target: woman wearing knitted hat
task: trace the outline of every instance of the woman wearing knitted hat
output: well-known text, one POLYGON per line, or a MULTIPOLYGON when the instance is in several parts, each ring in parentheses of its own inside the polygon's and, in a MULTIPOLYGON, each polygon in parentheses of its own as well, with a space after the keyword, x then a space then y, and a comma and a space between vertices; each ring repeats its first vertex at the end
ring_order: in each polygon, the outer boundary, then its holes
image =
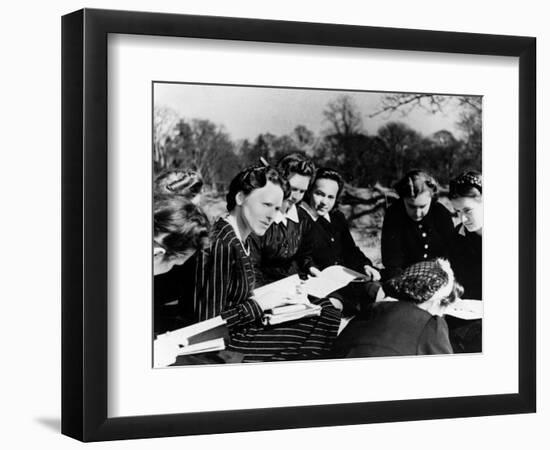
POLYGON ((455 280, 453 272, 447 260, 435 259, 414 264, 407 268, 399 275, 389 280, 384 286, 385 293, 398 301, 386 300, 373 304, 364 316, 351 322, 340 335, 335 345, 334 355, 338 357, 356 357, 417 355, 454 353, 449 338, 447 323, 443 317, 447 306, 461 296, 462 288, 455 280))

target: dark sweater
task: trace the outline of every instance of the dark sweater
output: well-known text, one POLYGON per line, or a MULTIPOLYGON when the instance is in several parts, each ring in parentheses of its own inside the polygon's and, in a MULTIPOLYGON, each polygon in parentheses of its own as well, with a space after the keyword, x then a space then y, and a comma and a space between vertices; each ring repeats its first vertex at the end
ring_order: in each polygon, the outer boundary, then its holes
POLYGON ((166 273, 154 276, 154 333, 159 334, 185 326, 193 322, 193 312, 192 298, 190 298, 189 293, 193 288, 195 267, 194 262, 194 255, 182 265, 176 265, 171 270, 166 273))
POLYGON ((420 221, 414 221, 407 215, 403 201, 399 200, 388 208, 385 215, 382 232, 382 259, 385 269, 385 278, 390 278, 398 274, 404 269, 414 263, 439 257, 449 258, 455 235, 452 217, 448 209, 439 202, 432 201, 428 214, 420 221))
POLYGON ((276 281, 294 274, 299 274, 302 278, 307 275, 312 264, 311 251, 308 241, 303 238, 309 234, 312 226, 312 218, 301 208, 297 208, 298 222, 288 219, 286 224, 282 223, 272 223, 263 236, 250 235, 248 239, 250 246, 250 256, 254 266, 255 282, 256 287, 276 281))
POLYGON ((482 236, 475 233, 471 233, 465 230, 461 224, 456 230, 455 240, 451 255, 451 264, 457 280, 464 288, 464 293, 463 298, 482 300, 482 236))
POLYGON ((314 265, 321 270, 332 265, 342 265, 364 274, 364 265, 373 265, 369 258, 365 256, 355 243, 352 236, 346 219, 343 213, 338 210, 334 210, 329 213, 330 218, 330 222, 321 216, 315 221, 308 238, 310 244, 314 265))

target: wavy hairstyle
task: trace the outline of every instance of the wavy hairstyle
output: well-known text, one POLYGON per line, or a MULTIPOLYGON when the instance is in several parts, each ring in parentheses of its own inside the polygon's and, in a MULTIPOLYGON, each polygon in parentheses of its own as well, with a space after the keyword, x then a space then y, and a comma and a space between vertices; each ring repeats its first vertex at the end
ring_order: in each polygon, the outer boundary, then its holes
POLYGON ((157 195, 154 199, 154 215, 153 224, 155 240, 159 235, 163 235, 162 243, 157 241, 156 244, 164 248, 166 257, 175 257, 184 253, 190 250, 201 250, 205 248, 209 245, 209 232, 210 226, 209 221, 205 213, 197 206, 185 198, 172 195, 157 195))
POLYGON ((299 153, 291 153, 281 158, 277 163, 276 167, 283 177, 288 180, 292 174, 296 174, 310 177, 310 186, 315 173, 315 165, 309 158, 299 153))
POLYGON ((323 179, 327 179, 332 180, 336 182, 338 186, 335 205, 336 206, 339 198, 344 188, 344 180, 340 173, 333 169, 329 168, 320 168, 316 170, 315 176, 310 184, 310 186, 304 197, 305 202, 309 204, 312 197, 312 192, 314 188, 316 181, 323 179))
POLYGON ((268 181, 279 186, 283 191, 283 198, 288 198, 290 191, 288 183, 277 170, 270 166, 258 165, 247 167, 234 177, 230 184, 228 192, 226 196, 227 206, 227 211, 232 211, 236 206, 236 197, 239 192, 242 192, 246 195, 248 195, 253 191, 264 187, 268 181))
POLYGON ((435 178, 426 172, 421 170, 411 170, 400 180, 394 185, 394 187, 400 198, 415 198, 424 192, 430 192, 433 198, 437 199, 439 188, 435 178))

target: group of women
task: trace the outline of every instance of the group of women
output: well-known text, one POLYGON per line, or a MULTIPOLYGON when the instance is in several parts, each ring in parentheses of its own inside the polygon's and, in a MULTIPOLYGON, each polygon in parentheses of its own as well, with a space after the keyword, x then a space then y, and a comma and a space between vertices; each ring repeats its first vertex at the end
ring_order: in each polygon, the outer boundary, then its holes
POLYGON ((155 181, 154 222, 155 333, 221 315, 229 331, 228 350, 237 353, 244 362, 289 360, 340 357, 374 356, 479 351, 481 344, 481 323, 469 321, 448 321, 443 317, 446 306, 464 293, 467 298, 481 299, 481 256, 482 198, 481 174, 468 172, 451 181, 449 197, 461 221, 458 227, 454 228, 451 212, 437 200, 437 182, 424 171, 409 172, 396 186, 400 199, 386 210, 382 234, 382 253, 383 269, 375 267, 355 243, 346 220, 337 205, 345 184, 337 170, 318 168, 304 155, 292 154, 284 157, 273 167, 263 164, 244 169, 231 181, 226 198, 228 212, 210 227, 197 202, 201 179, 191 172, 173 171, 160 175, 155 181), (303 278, 318 276, 324 268, 340 264, 362 274, 361 282, 352 283, 324 298, 310 298, 311 302, 321 306, 320 315, 271 326, 262 321, 265 312, 283 303, 277 296, 257 297, 253 292, 256 287, 296 274, 303 278), (342 317, 354 317, 341 333, 342 317))

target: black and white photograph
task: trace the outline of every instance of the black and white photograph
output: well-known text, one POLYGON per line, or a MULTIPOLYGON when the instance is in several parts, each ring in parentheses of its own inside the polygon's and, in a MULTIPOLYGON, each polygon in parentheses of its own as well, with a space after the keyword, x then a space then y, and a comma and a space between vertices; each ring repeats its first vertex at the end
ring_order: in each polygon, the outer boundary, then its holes
POLYGON ((290 0, 263 2, 248 0, 189 2, 131 0, 30 2, 7 2, 2 15, 3 155, 3 344, 1 448, 75 450, 93 442, 93 448, 135 449, 278 450, 314 446, 316 450, 335 450, 360 444, 382 450, 549 449, 550 391, 543 384, 550 376, 550 328, 544 324, 550 313, 550 285, 543 280, 550 269, 550 151, 550 129, 543 125, 550 117, 550 29, 544 2, 529 0, 502 4, 469 0, 447 4, 432 0, 379 2, 290 0))
POLYGON ((153 239, 153 368, 208 364, 229 364, 357 358, 483 353, 482 240, 483 223, 482 130, 483 96, 469 93, 386 92, 191 83, 176 81, 152 82, 153 239))

